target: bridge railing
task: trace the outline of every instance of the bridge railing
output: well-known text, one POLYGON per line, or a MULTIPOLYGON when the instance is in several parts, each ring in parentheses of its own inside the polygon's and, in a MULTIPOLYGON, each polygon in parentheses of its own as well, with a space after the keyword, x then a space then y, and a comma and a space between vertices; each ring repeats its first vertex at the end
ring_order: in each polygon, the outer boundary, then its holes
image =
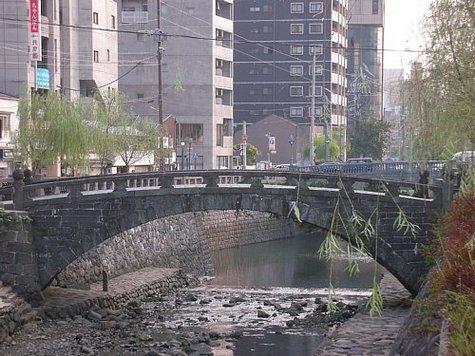
POLYGON ((416 177, 424 170, 428 171, 431 177, 440 178, 444 169, 447 165, 447 161, 429 161, 427 162, 382 162, 360 163, 350 163, 324 164, 315 166, 293 167, 292 169, 299 172, 305 172, 350 175, 363 175, 388 177, 395 176, 412 175, 416 177))
POLYGON ((16 209, 27 209, 52 199, 66 199, 70 201, 79 200, 86 196, 106 194, 126 194, 138 190, 153 190, 191 188, 200 189, 223 188, 243 188, 258 191, 264 189, 298 189, 302 192, 317 191, 324 190, 333 192, 340 191, 344 188, 350 194, 380 193, 384 195, 389 193, 396 198, 403 197, 411 199, 424 199, 430 201, 439 201, 442 197, 442 190, 439 186, 426 185, 410 182, 402 182, 361 177, 336 175, 332 174, 272 171, 249 171, 235 170, 221 171, 194 171, 158 172, 123 174, 96 176, 46 181, 24 186, 22 180, 17 180, 9 192, 13 195, 14 204, 16 209))

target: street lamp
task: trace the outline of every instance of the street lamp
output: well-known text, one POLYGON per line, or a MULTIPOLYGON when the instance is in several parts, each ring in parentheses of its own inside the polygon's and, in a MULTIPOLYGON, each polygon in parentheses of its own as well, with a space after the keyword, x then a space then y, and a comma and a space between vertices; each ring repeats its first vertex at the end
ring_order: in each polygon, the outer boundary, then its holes
POLYGON ((184 170, 184 152, 185 142, 183 141, 180 142, 181 150, 181 170, 184 170))
POLYGON ((291 166, 293 166, 294 158, 293 160, 294 154, 293 146, 295 143, 295 141, 293 136, 292 133, 289 137, 289 142, 291 150, 291 166))
POLYGON ((191 138, 190 138, 188 142, 188 170, 191 170, 191 156, 192 146, 192 142, 193 142, 191 138))

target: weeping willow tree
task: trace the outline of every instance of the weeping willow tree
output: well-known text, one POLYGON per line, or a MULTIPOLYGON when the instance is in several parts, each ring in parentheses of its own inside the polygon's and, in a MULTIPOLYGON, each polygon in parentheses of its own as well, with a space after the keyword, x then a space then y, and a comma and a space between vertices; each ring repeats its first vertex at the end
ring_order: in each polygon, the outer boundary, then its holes
POLYGON ((78 112, 76 105, 64 99, 54 91, 47 94, 34 93, 26 95, 20 100, 19 109, 20 121, 18 134, 15 139, 15 143, 18 159, 25 166, 31 166, 34 173, 40 173, 41 168, 57 163, 63 163, 78 167, 84 165, 87 160, 88 150, 88 139, 89 129, 82 119, 78 112))
POLYGON ((425 50, 420 63, 413 66, 411 78, 404 83, 402 89, 403 102, 408 118, 406 133, 409 139, 409 155, 416 159, 430 159, 449 158, 454 152, 465 150, 473 150, 475 146, 475 127, 474 123, 475 101, 475 0, 435 0, 425 21, 425 36, 427 40, 425 50))

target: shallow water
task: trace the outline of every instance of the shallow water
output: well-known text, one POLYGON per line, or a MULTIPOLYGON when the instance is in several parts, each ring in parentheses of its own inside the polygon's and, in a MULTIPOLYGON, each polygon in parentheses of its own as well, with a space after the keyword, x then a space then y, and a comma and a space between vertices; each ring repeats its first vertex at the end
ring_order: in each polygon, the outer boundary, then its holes
MULTIPOLYGON (((248 321, 255 317, 255 308, 264 298, 273 297, 281 303, 294 296, 312 301, 315 296, 326 296, 328 292, 330 270, 332 270, 332 282, 340 299, 354 302, 368 296, 373 278, 374 264, 371 259, 361 258, 359 262, 360 274, 351 278, 345 270, 347 264, 344 255, 330 262, 320 260, 317 256, 317 251, 324 238, 324 234, 320 232, 311 235, 233 248, 219 251, 213 254, 215 278, 211 280, 210 287, 230 295, 234 293, 243 293, 255 299, 254 305, 241 306, 248 309, 248 321)), ((285 320, 278 314, 273 318, 258 322, 253 326, 244 322, 247 318, 233 325, 244 329, 244 335, 235 344, 234 355, 263 355, 276 356, 299 355, 312 355, 317 346, 324 340, 325 331, 320 329, 308 330, 294 330, 285 328, 285 320)), ((226 322, 226 309, 222 315, 216 308, 215 313, 223 316, 214 322, 226 322)), ((342 244, 342 249, 347 248, 342 244)))

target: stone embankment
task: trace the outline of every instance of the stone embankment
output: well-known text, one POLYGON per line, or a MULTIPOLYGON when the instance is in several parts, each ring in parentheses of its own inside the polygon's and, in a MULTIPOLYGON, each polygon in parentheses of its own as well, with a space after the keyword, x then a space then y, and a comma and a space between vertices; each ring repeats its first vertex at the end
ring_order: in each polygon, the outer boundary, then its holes
POLYGON ((384 302, 384 309, 381 317, 377 316, 371 317, 367 311, 363 310, 336 330, 319 348, 314 355, 330 356, 343 355, 388 355, 391 351, 399 330, 404 324, 405 319, 409 316, 412 301, 410 293, 391 275, 387 273, 383 278, 381 286, 384 302))
POLYGON ((46 316, 53 319, 58 318, 62 319, 79 315, 84 314, 91 310, 107 309, 118 309, 123 307, 127 304, 132 301, 138 302, 152 295, 167 295, 181 288, 187 287, 195 282, 194 278, 187 276, 177 269, 146 268, 119 276, 108 281, 108 291, 104 292, 102 283, 96 283, 92 285, 90 290, 80 290, 67 288, 49 287, 44 291, 45 301, 41 308, 46 316))
POLYGON ((202 275, 212 274, 213 268, 210 253, 221 249, 243 245, 287 238, 308 232, 309 228, 300 226, 290 219, 279 218, 267 213, 244 211, 210 211, 212 212, 190 213, 155 220, 120 234, 83 255, 59 274, 53 285, 64 287, 83 288, 100 280, 104 270, 112 277, 147 267, 176 268, 182 269, 186 273, 202 275))
POLYGON ((32 310, 31 306, 15 293, 12 290, 10 286, 3 286, 0 281, 0 343, 7 341, 11 341, 11 335, 16 331, 29 322, 36 319, 37 312, 32 310))

